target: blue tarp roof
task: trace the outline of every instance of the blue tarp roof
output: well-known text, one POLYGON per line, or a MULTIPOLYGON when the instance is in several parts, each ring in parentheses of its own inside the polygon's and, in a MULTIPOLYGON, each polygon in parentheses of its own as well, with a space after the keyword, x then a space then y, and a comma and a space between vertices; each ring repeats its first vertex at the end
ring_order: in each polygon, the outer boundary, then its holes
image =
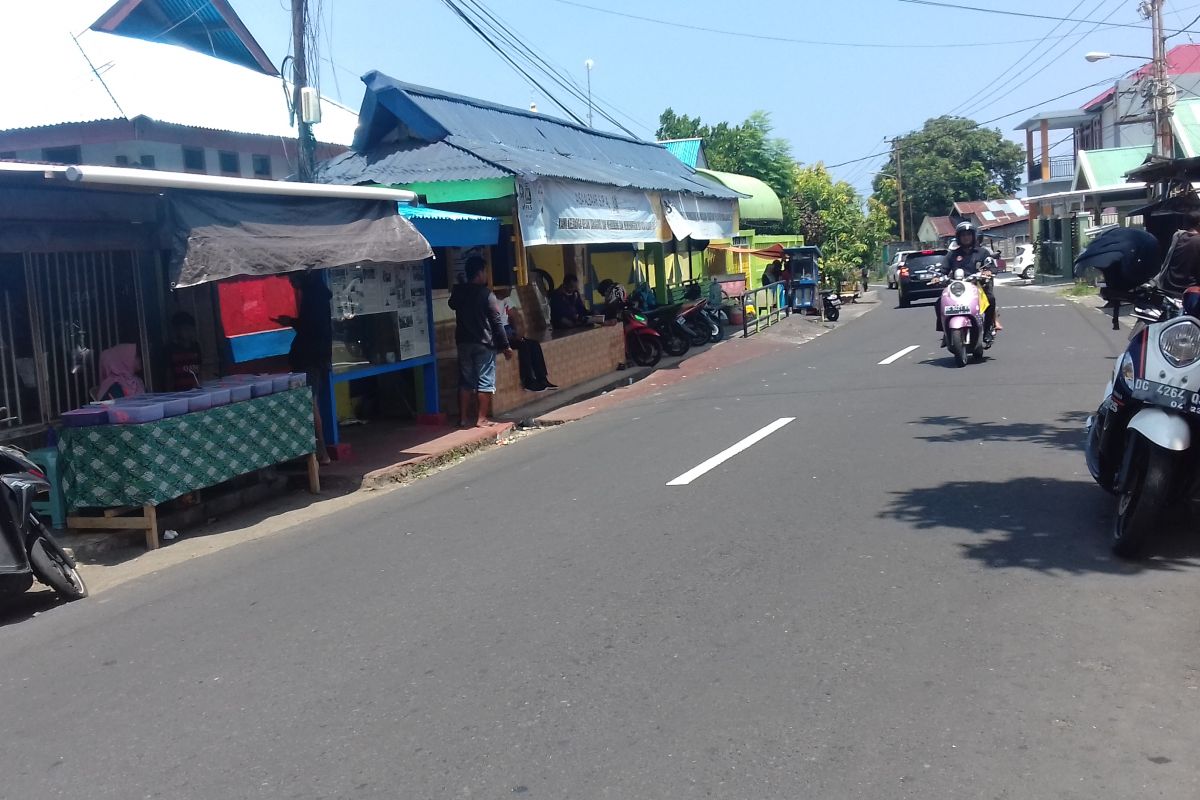
POLYGON ((323 182, 397 184, 494 178, 507 176, 563 178, 656 191, 677 191, 733 199, 739 196, 698 176, 659 144, 591 129, 548 116, 397 81, 381 73, 372 71, 362 78, 367 86, 353 151, 323 163, 318 176, 323 182))
POLYGON ((400 214, 412 222, 414 226, 426 239, 432 247, 471 247, 479 245, 496 245, 499 241, 500 221, 496 218, 430 208, 399 205, 398 210, 400 214))

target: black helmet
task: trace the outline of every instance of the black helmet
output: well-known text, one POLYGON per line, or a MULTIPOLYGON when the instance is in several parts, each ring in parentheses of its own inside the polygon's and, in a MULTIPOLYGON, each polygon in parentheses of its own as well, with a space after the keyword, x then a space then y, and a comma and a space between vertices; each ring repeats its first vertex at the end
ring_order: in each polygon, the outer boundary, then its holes
POLYGON ((978 232, 974 224, 969 221, 963 221, 958 224, 955 229, 955 236, 956 240, 962 233, 969 232, 978 240, 978 232))

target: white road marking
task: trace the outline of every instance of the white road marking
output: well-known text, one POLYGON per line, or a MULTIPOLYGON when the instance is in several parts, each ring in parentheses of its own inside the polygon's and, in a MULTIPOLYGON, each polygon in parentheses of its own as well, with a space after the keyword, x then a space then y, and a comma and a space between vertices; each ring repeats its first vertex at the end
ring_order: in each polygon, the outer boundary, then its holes
POLYGON ((777 420, 738 442, 732 446, 710 458, 666 484, 668 486, 682 486, 690 483, 734 456, 744 451, 773 433, 794 421, 795 417, 785 417, 777 420))
POLYGON ((920 345, 913 345, 903 349, 879 362, 878 365, 889 365, 902 358, 908 354, 920 348, 920 345))

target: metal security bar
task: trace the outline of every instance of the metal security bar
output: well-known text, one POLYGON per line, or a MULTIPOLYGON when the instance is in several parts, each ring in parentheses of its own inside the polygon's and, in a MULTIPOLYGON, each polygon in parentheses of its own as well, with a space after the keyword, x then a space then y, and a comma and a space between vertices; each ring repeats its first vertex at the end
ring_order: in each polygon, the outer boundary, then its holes
POLYGON ((4 290, 0 299, 0 311, 4 312, 0 318, 0 428, 10 428, 19 426, 25 423, 23 403, 21 395, 21 381, 18 371, 16 345, 13 324, 13 296, 8 290, 4 290))
POLYGON ((785 283, 781 281, 760 288, 747 291, 741 295, 741 304, 743 315, 743 338, 748 337, 761 329, 777 323, 782 317, 790 315, 790 298, 786 298, 785 283), (749 319, 753 314, 753 320, 749 319))
POLYGON ((92 400, 91 392, 99 383, 98 358, 100 352, 122 342, 139 343, 145 372, 144 313, 137 254, 132 252, 82 252, 78 253, 27 253, 24 257, 27 288, 30 295, 35 350, 38 354, 38 374, 42 421, 49 421, 92 400))

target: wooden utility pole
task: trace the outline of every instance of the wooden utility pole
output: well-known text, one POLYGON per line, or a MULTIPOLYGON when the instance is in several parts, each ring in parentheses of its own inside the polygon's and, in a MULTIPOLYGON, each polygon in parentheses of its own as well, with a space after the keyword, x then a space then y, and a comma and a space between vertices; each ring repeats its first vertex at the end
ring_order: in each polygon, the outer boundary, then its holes
POLYGON ((308 70, 306 44, 308 25, 308 13, 307 0, 291 0, 293 53, 293 113, 297 124, 298 136, 298 162, 297 177, 302 182, 312 182, 315 171, 315 140, 311 124, 305 121, 303 113, 302 92, 308 85, 308 70))
POLYGON ((892 139, 896 167, 897 197, 899 224, 899 233, 901 242, 907 242, 906 231, 904 199, 901 161, 900 152, 900 138, 892 139))
POLYGON ((1148 0, 1148 13, 1151 19, 1153 36, 1153 82, 1151 101, 1155 130, 1155 139, 1154 154, 1170 159, 1175 154, 1171 126, 1171 99, 1175 89, 1170 81, 1166 61, 1166 43, 1162 17, 1163 0, 1148 0))

